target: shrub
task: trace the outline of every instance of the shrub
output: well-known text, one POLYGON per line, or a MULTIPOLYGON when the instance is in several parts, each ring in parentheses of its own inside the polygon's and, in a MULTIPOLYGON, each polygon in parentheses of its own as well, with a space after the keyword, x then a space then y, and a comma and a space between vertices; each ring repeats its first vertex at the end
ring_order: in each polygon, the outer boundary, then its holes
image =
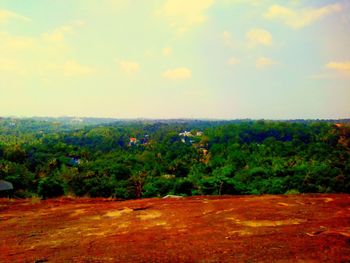
POLYGON ((294 189, 291 189, 287 191, 284 193, 287 195, 297 194, 301 194, 300 193, 298 190, 294 189))
POLYGON ((38 194, 43 198, 49 198, 61 196, 64 194, 63 181, 58 178, 54 177, 47 177, 43 179, 42 178, 39 182, 38 189, 38 194))
POLYGON ((38 193, 41 197, 46 198, 51 198, 61 196, 65 193, 64 192, 63 181, 58 178, 54 177, 47 177, 45 178, 40 180, 38 186, 38 193))
POLYGON ((161 178, 153 178, 147 181, 146 182, 143 189, 143 193, 142 195, 143 197, 147 197, 164 196, 168 194, 173 190, 174 186, 174 179, 172 178, 167 179, 169 178, 159 177, 161 178))
POLYGON ((189 180, 187 179, 180 179, 175 182, 174 189, 174 193, 177 194, 182 194, 190 196, 192 194, 192 190, 194 187, 193 183, 189 180))

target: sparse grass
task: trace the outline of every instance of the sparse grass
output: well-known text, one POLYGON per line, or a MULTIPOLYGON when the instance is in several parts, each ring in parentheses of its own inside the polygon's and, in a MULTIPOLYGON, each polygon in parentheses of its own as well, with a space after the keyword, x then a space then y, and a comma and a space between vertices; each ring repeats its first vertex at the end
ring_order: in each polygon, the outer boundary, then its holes
POLYGON ((33 204, 37 204, 41 202, 41 198, 39 196, 35 195, 34 195, 29 199, 31 200, 30 203, 33 204))
POLYGON ((300 194, 301 193, 297 190, 295 189, 291 189, 287 191, 286 190, 285 194, 288 195, 300 194))

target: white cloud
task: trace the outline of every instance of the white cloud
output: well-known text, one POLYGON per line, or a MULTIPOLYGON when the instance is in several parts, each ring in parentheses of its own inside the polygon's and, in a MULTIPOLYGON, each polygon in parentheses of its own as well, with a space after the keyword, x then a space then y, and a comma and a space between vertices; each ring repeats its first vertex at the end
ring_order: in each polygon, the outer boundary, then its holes
POLYGON ((56 29, 49 33, 44 33, 43 35, 43 39, 49 41, 56 42, 60 42, 64 40, 65 36, 65 34, 72 33, 73 31, 72 27, 70 26, 63 26, 61 27, 56 29))
POLYGON ((311 24, 316 21, 326 16, 336 12, 340 12, 343 8, 340 4, 333 4, 329 5, 319 8, 307 8, 298 10, 278 5, 274 5, 270 7, 268 11, 265 13, 264 17, 271 20, 277 20, 281 21, 287 25, 294 29, 299 29, 311 24))
POLYGON ((255 28, 256 29, 252 29, 246 33, 246 37, 250 46, 263 45, 268 46, 272 44, 272 38, 271 33, 263 29, 255 28))
POLYGON ((7 53, 16 52, 20 50, 24 50, 33 47, 35 43, 35 39, 33 38, 28 37, 14 36, 9 34, 5 32, 0 32, 0 48, 3 52, 7 53))
POLYGON ((56 28, 50 32, 44 33, 42 36, 44 40, 54 42, 59 43, 65 40, 65 36, 68 34, 73 34, 75 33, 75 29, 84 25, 84 22, 80 21, 76 21, 70 24, 61 26, 57 28, 56 28))
POLYGON ((162 49, 162 52, 164 56, 170 56, 172 53, 172 48, 170 47, 166 47, 162 49))
POLYGON ((0 73, 18 74, 19 74, 23 73, 23 68, 22 70, 18 63, 15 59, 5 58, 0 58, 0 73))
POLYGON ((119 66, 121 70, 125 73, 130 75, 135 73, 139 71, 140 66, 138 62, 132 61, 121 60, 120 62, 119 60, 119 66))
POLYGON ((191 27, 195 26, 204 22, 207 18, 205 14, 208 8, 212 6, 215 0, 167 0, 164 5, 161 9, 156 11, 156 14, 165 18, 169 23, 171 27, 176 29, 180 33, 188 31, 191 27))
POLYGON ((65 34, 73 32, 75 28, 83 24, 80 20, 69 25, 63 26, 53 30, 52 33, 46 33, 33 37, 15 36, 5 32, 0 32, 0 50, 2 50, 0 57, 0 71, 4 74, 8 74, 38 76, 43 76, 53 74, 61 74, 66 76, 83 75, 87 75, 93 73, 94 69, 84 66, 73 60, 67 60, 68 52, 67 54, 68 46, 64 41, 65 34))
POLYGON ((228 62, 229 65, 236 65, 241 62, 237 59, 233 57, 229 59, 228 62))
POLYGON ((182 68, 178 68, 171 70, 166 70, 168 71, 164 72, 163 77, 169 79, 187 79, 191 77, 192 75, 192 74, 191 70, 185 67, 180 67, 182 68))
POLYGON ((221 0, 220 2, 226 5, 236 5, 247 4, 253 6, 258 6, 263 5, 265 1, 259 0, 221 0))
POLYGON ((272 59, 264 57, 259 57, 261 58, 257 59, 256 64, 256 68, 258 69, 262 69, 270 66, 274 64, 276 63, 272 60, 272 59))
POLYGON ((68 76, 91 75, 95 71, 93 68, 81 65, 77 61, 73 60, 68 60, 70 61, 66 61, 59 69, 61 69, 64 74, 64 75, 68 76))
POLYGON ((344 62, 330 62, 325 66, 328 68, 333 69, 339 71, 346 72, 350 72, 350 61, 346 61, 344 62))
POLYGON ((234 41, 232 35, 229 31, 224 31, 222 34, 223 41, 225 46, 232 48, 235 47, 234 41))
POLYGON ((0 23, 6 23, 10 21, 11 20, 17 20, 27 22, 32 21, 29 18, 16 13, 8 10, 0 10, 0 23))

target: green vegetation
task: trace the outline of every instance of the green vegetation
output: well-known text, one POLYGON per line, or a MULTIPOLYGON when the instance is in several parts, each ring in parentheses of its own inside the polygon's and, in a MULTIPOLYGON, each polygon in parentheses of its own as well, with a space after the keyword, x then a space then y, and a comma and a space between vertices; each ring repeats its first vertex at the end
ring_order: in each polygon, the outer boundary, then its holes
POLYGON ((40 196, 46 198, 67 195, 101 197, 133 198, 163 196, 167 194, 190 195, 259 194, 278 194, 350 192, 350 126, 345 124, 337 125, 331 122, 309 122, 235 121, 228 122, 192 121, 125 121, 81 123, 77 124, 67 121, 0 118, 0 179, 12 182, 15 190, 14 195, 18 197, 40 196), (190 131, 185 136, 183 131, 190 131))

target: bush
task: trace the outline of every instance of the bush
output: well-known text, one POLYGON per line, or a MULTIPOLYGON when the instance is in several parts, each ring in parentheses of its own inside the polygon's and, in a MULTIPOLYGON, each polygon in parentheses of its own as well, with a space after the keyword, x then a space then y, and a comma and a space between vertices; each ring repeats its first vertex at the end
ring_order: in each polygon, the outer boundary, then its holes
POLYGON ((58 178, 54 177, 47 177, 45 178, 40 180, 38 186, 38 193, 41 197, 46 198, 50 198, 62 196, 64 193, 63 181, 58 178))
POLYGON ((149 197, 164 196, 168 194, 173 190, 174 186, 174 179, 172 178, 166 179, 168 178, 159 177, 161 178, 152 178, 151 180, 147 181, 146 182, 143 188, 143 192, 142 196, 145 197, 149 197))
POLYGON ((300 193, 298 190, 294 189, 291 189, 287 191, 284 193, 287 195, 297 194, 301 194, 300 193))
POLYGON ((131 187, 129 182, 126 180, 121 180, 116 183, 115 186, 113 197, 125 199, 130 199, 135 197, 133 187, 131 187))
POLYGON ((90 182, 88 182, 93 184, 89 186, 92 188, 90 188, 89 193, 90 197, 108 197, 112 196, 114 188, 112 183, 110 183, 108 178, 96 178, 96 180, 90 180, 90 182))
POLYGON ((189 196, 192 194, 192 190, 194 187, 193 183, 190 180, 186 179, 180 179, 175 182, 174 189, 174 194, 183 194, 189 196))

